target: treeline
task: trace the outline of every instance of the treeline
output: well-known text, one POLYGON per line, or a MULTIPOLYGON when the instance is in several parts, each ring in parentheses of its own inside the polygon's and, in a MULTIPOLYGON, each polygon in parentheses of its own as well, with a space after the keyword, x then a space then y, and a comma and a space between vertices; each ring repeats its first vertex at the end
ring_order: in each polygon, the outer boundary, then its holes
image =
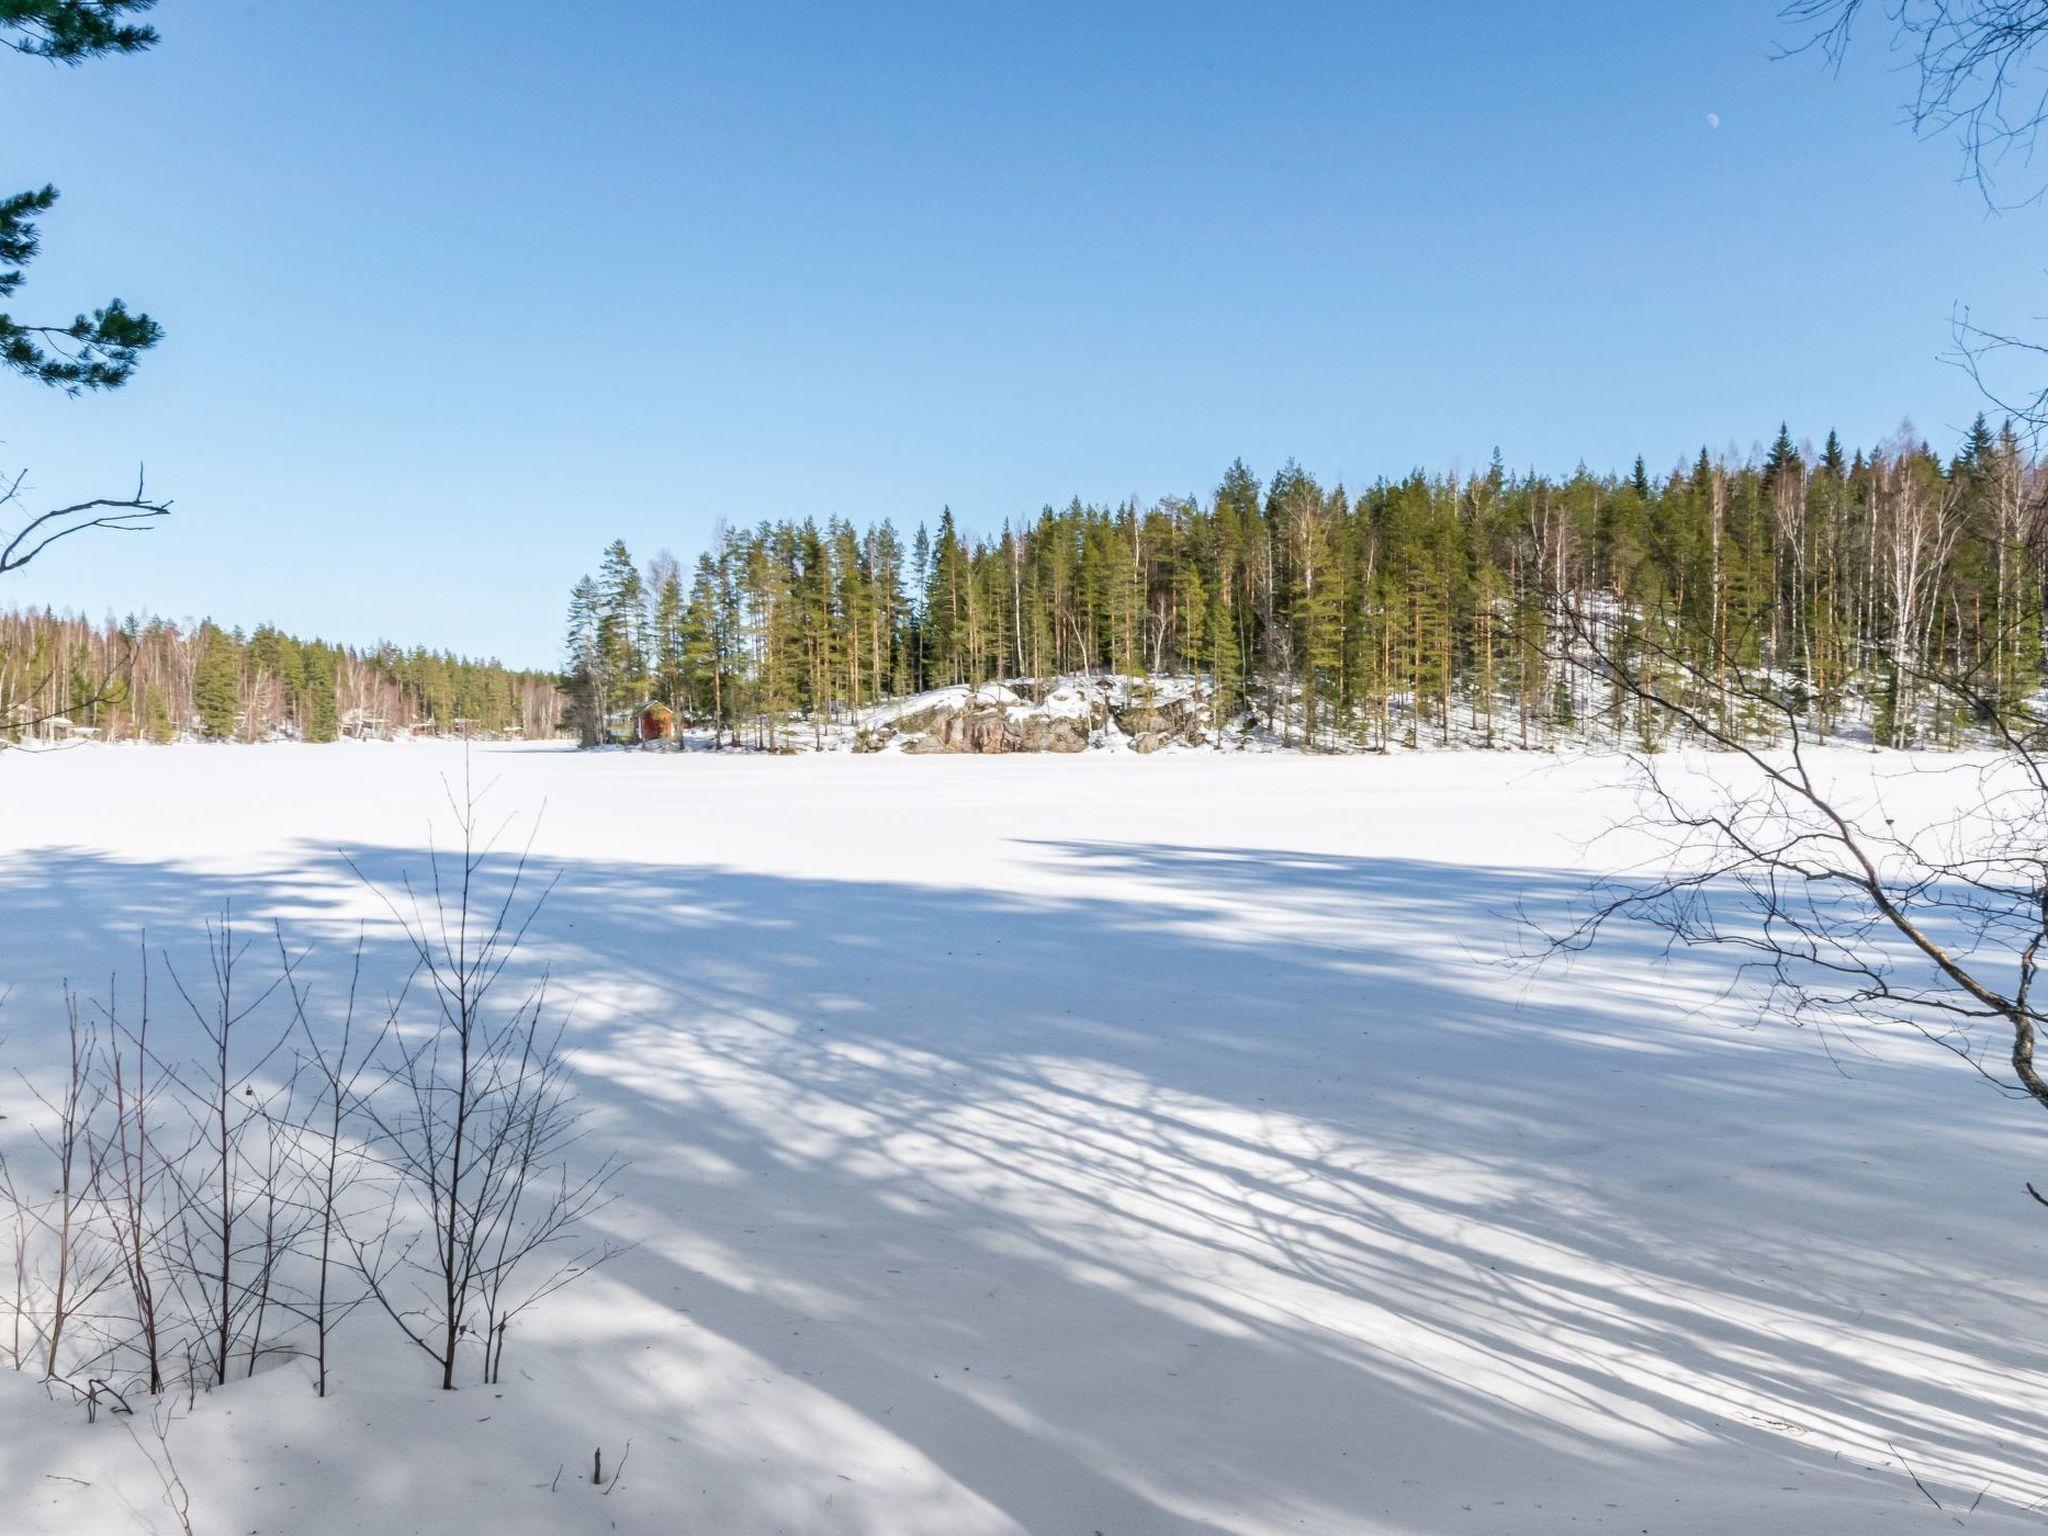
POLYGON ((1854 727, 1889 745, 1960 742, 1970 731, 1969 709, 1926 679, 1966 674, 1987 698, 2029 696, 2041 685, 2044 548, 2041 468, 2015 437, 1980 420, 1947 458, 1908 429, 1876 448, 1847 452, 1832 431, 1816 451, 1781 429, 1769 450, 1739 464, 1706 453, 1655 478, 1639 458, 1628 475, 1509 473, 1498 460, 1475 476, 1414 474, 1347 492, 1290 463, 1266 482, 1235 462, 1210 494, 1112 506, 1072 503, 973 537, 947 511, 905 539, 890 521, 863 530, 835 517, 723 529, 687 570, 666 554, 642 571, 622 542, 571 593, 565 668, 572 713, 586 741, 645 696, 729 740, 773 744, 778 731, 936 685, 1090 672, 1212 677, 1221 721, 1238 715, 1287 739, 1379 745, 1452 742, 1531 746, 1607 732, 1635 743, 1663 729, 1585 667, 1569 665, 1569 623, 1596 613, 1615 655, 1654 656, 1690 678, 1713 680, 1706 706, 1730 714, 1750 688, 1793 703, 1824 734, 1854 727))
POLYGON ((92 623, 76 617, 32 610, 0 612, 0 741, 10 736, 80 734, 161 742, 196 738, 249 741, 289 738, 316 742, 417 733, 552 736, 561 720, 562 699, 553 676, 439 652, 382 645, 368 650, 296 638, 266 624, 246 634, 205 621, 185 626, 154 617, 92 623))

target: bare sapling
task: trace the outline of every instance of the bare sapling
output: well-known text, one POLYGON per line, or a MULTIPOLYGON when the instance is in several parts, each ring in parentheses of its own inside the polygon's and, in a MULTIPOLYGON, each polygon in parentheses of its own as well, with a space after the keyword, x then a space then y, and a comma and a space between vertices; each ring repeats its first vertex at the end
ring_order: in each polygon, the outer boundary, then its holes
POLYGON ((393 1179, 394 1205, 383 1236, 369 1242, 341 1232, 378 1305, 409 1340, 435 1362, 442 1388, 453 1389, 463 1340, 481 1338, 483 1375, 492 1380, 512 1315, 614 1252, 603 1244, 585 1246, 537 1276, 522 1273, 538 1255, 570 1247, 579 1224, 604 1205, 620 1163, 609 1156, 581 1175, 571 1173, 565 1157, 582 1128, 562 1075, 561 1026, 550 1009, 545 975, 515 996, 501 996, 511 967, 554 882, 534 890, 528 867, 532 843, 500 860, 495 849, 508 824, 487 831, 482 822, 481 799, 465 777, 462 796, 448 789, 460 847, 447 855, 431 850, 429 887, 423 894, 407 875, 398 898, 356 873, 381 894, 413 950, 426 1019, 393 1032, 393 1075, 385 1090, 362 1101, 378 1152, 393 1179), (416 1227, 416 1235, 391 1250, 393 1227, 416 1227))
POLYGON ((526 1018, 520 1063, 514 1073, 506 1122, 509 1133, 486 1161, 484 1182, 497 1185, 487 1202, 495 1211, 495 1241, 478 1272, 477 1289, 482 1311, 483 1379, 487 1385, 498 1382, 509 1326, 524 1312, 594 1266, 614 1256, 620 1249, 608 1241, 575 1242, 577 1225, 609 1199, 608 1186, 620 1164, 607 1157, 581 1178, 572 1177, 563 1154, 581 1137, 582 1117, 572 1109, 559 1048, 564 1024, 558 1020, 542 1035, 547 990, 544 979, 526 1018))
POLYGON ((4 1212, 10 1253, 9 1274, 7 1353, 9 1368, 18 1372, 24 1369, 33 1342, 32 1329, 25 1338, 25 1328, 29 1319, 32 1255, 30 1206, 15 1182, 12 1167, 0 1152, 0 1212, 4 1212))
POLYGON ((245 1281, 250 1313, 244 1375, 254 1377, 264 1355, 264 1328, 275 1304, 288 1305, 278 1288, 286 1259, 295 1252, 302 1228, 308 1221, 308 1203, 301 1195, 310 1175, 300 1161, 303 1128, 297 1119, 300 1073, 294 1069, 274 1098, 266 1101, 262 1108, 265 1124, 248 1168, 253 1181, 250 1218, 259 1225, 254 1244, 253 1271, 245 1281))
POLYGON ((99 1186, 102 1209, 114 1239, 131 1305, 134 1341, 149 1395, 164 1391, 165 1331, 159 1296, 170 1216, 163 1195, 169 1181, 154 1134, 154 1111, 164 1075, 149 1053, 150 1002, 145 938, 138 1014, 132 1028, 123 1023, 114 987, 102 1010, 110 1032, 106 1063, 108 1073, 111 1127, 100 1160, 104 1173, 99 1186))
POLYGON ((329 1395, 335 1329, 358 1308, 373 1303, 434 1363, 440 1386, 453 1389, 472 1343, 482 1381, 498 1381, 511 1328, 535 1305, 620 1250, 591 1227, 622 1164, 609 1155, 577 1167, 583 1128, 563 1050, 567 1015, 556 1007, 545 970, 516 971, 527 934, 550 890, 529 875, 530 847, 500 859, 480 817, 481 796, 465 788, 455 808, 460 848, 432 854, 428 887, 386 896, 406 943, 408 971, 372 1005, 365 933, 357 937, 345 1003, 318 1007, 308 957, 275 922, 276 969, 257 964, 230 908, 205 926, 206 969, 195 978, 164 951, 160 957, 199 1047, 192 1060, 164 1050, 147 944, 134 1012, 116 984, 89 1008, 65 988, 67 1058, 47 1086, 24 1079, 39 1109, 34 1132, 49 1171, 0 1158, 1 1361, 71 1387, 92 1412, 108 1400, 124 1415, 138 1392, 161 1400, 182 1380, 188 1397, 258 1371, 276 1353, 311 1354, 316 1393, 329 1395))
POLYGON ((88 1381, 110 1352, 103 1306, 106 1293, 115 1286, 122 1269, 101 1210, 104 1144, 93 1132, 107 1097, 98 1070, 105 1043, 82 1011, 76 992, 65 986, 66 1054, 62 1081, 49 1092, 24 1079, 26 1091, 43 1112, 34 1135, 48 1163, 49 1194, 35 1198, 24 1193, 13 1168, 6 1169, 0 1192, 8 1204, 14 1251, 9 1354, 16 1369, 37 1368, 45 1379, 67 1385, 83 1400, 88 1381))
POLYGON ((343 1224, 351 1220, 350 1194, 370 1171, 367 1159, 346 1129, 367 1078, 373 1074, 414 978, 409 974, 371 1032, 358 1031, 358 1009, 363 982, 364 937, 359 933, 354 951, 345 1008, 339 1029, 330 1040, 316 1027, 308 1010, 309 987, 301 981, 280 924, 277 933, 281 966, 291 999, 294 1022, 316 1086, 313 1109, 301 1127, 311 1216, 307 1234, 314 1270, 312 1294, 294 1309, 312 1328, 316 1394, 325 1398, 329 1387, 329 1342, 332 1331, 370 1295, 360 1284, 345 1294, 342 1288, 357 1271, 341 1262, 343 1224))
POLYGON ((205 927, 210 984, 194 992, 166 955, 166 968, 205 1045, 205 1059, 191 1076, 178 1075, 195 1117, 205 1159, 184 1158, 175 1167, 181 1183, 180 1279, 192 1294, 188 1305, 205 1326, 209 1378, 216 1386, 227 1382, 241 1332, 262 1310, 278 1247, 273 1198, 282 1167, 271 1148, 278 1104, 289 1099, 294 1083, 279 1084, 263 1075, 290 1039, 289 1029, 263 1029, 259 1015, 282 981, 281 975, 253 985, 242 978, 242 962, 250 942, 238 936, 230 906, 205 927))
POLYGON ((59 1174, 49 1221, 55 1246, 44 1372, 46 1379, 63 1380, 61 1350, 67 1326, 94 1303, 115 1276, 95 1216, 102 1167, 96 1157, 91 1125, 103 1102, 95 1074, 100 1047, 96 1031, 82 1020, 77 996, 67 986, 65 1000, 69 1068, 57 1100, 44 1102, 57 1121, 45 1144, 59 1174))

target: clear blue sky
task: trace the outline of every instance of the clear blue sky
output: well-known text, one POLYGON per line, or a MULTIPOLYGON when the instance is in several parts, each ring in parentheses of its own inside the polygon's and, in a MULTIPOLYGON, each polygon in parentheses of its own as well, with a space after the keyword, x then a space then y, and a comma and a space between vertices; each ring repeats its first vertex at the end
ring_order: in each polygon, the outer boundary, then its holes
POLYGON ((1291 454, 1328 481, 1481 463, 1496 444, 1513 466, 1665 467, 1705 445, 1744 452, 1786 418, 1797 435, 1874 442, 1906 417, 1944 443, 1977 409, 1969 382, 1940 361, 1954 305, 2019 326, 2044 310, 2040 211, 1990 218, 1946 142, 1918 143, 1898 120, 1909 86, 1874 29, 1839 78, 1810 58, 1775 62, 1772 3, 1202 5, 762 4, 163 0, 157 53, 65 71, 1 60, 11 101, 5 184, 63 188, 18 313, 63 315, 118 291, 170 332, 125 392, 71 402, 0 380, 0 454, 53 500, 120 486, 141 459, 178 516, 147 537, 72 542, 15 580, 0 601, 276 623, 333 639, 416 641, 552 665, 566 588, 612 537, 690 557, 715 519, 834 513, 913 526, 946 504, 982 531, 1050 501, 1205 492, 1234 455, 1265 475, 1291 454))

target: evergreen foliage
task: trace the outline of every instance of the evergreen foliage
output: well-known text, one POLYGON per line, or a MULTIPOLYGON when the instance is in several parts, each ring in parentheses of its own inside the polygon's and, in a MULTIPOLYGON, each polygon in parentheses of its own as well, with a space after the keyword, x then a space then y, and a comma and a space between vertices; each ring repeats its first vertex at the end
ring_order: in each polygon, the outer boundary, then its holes
POLYGON ((0 0, 0 41, 17 53, 71 65, 106 54, 140 52, 159 40, 153 27, 131 19, 155 9, 156 0, 0 0))
MULTIPOLYGON (((0 311, 0 363, 33 381, 71 393, 117 388, 129 379, 141 354, 156 345, 163 333, 155 321, 115 298, 103 306, 66 322, 32 324, 0 311)), ((158 41, 154 28, 131 19, 153 8, 156 0, 0 0, 0 44, 27 56, 74 65, 91 58, 144 51, 158 41)), ((11 299, 25 283, 25 270, 40 251, 40 217, 50 211, 59 195, 55 186, 46 186, 0 197, 0 300, 11 299)))
POLYGON ((1785 424, 1752 462, 1726 463, 1703 451, 1659 480, 1639 458, 1625 475, 1508 473, 1497 458, 1478 476, 1412 474, 1349 494, 1289 462, 1264 485, 1240 460, 1205 498, 1044 508, 1035 519, 975 538, 946 507, 904 545, 893 526, 788 520, 721 532, 696 561, 686 597, 671 561, 648 592, 622 542, 607 549, 600 579, 578 585, 571 636, 596 635, 596 663, 573 642, 567 671, 597 717, 652 695, 726 741, 779 746, 787 733, 931 686, 1088 673, 1208 675, 1227 716, 1247 710, 1278 739, 1313 744, 1534 746, 1590 733, 1633 748, 1657 747, 1663 724, 1558 659, 1566 609, 1597 614, 1625 655, 1661 654, 1718 683, 1707 707, 1747 729, 1739 683, 1779 691, 1824 732, 1866 727, 1885 745, 1960 743, 1970 735, 1969 715, 1929 678, 1962 675, 1993 698, 2018 698, 2041 688, 2047 481, 2012 432, 1977 423, 1946 465, 1911 429, 1850 459, 1832 431, 1819 451, 1798 444, 1785 424))

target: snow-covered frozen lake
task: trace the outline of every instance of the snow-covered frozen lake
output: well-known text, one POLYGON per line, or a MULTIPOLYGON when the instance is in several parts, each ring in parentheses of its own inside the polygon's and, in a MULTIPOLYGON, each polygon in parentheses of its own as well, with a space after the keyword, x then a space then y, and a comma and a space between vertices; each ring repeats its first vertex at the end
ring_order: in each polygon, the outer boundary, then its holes
MULTIPOLYGON (((2036 1118, 1929 1045, 1843 1055, 1715 1000, 1728 974, 1712 955, 1665 966, 1648 934, 1620 932, 1566 971, 1519 968, 1520 914, 1556 916, 1620 850, 1586 843, 1629 806, 1617 762, 1510 758, 716 758, 476 747, 469 766, 501 814, 541 817, 532 859, 559 883, 529 950, 577 1000, 570 1036, 592 1146, 634 1159, 605 1225, 638 1248, 548 1303, 508 1357, 505 1385, 443 1394, 367 1312, 348 1323, 336 1397, 318 1403, 295 1366, 213 1394, 175 1432, 199 1532, 935 1536, 1953 1530, 2003 1530, 2048 1492, 2048 1310, 2040 1287, 2048 1225, 2019 1182, 2041 1173, 2036 1118), (623 1478, 602 1494, 575 1473, 631 1443, 623 1478)), ((223 904, 317 940, 329 988, 363 919, 373 960, 397 964, 394 934, 347 859, 380 881, 422 871, 461 748, 416 746, 119 749, 0 755, 0 1067, 49 1068, 64 978, 93 989, 149 943, 198 957, 200 920, 223 904)), ((174 1529, 134 1442, 0 1379, 0 1529, 77 1535, 174 1529)))

